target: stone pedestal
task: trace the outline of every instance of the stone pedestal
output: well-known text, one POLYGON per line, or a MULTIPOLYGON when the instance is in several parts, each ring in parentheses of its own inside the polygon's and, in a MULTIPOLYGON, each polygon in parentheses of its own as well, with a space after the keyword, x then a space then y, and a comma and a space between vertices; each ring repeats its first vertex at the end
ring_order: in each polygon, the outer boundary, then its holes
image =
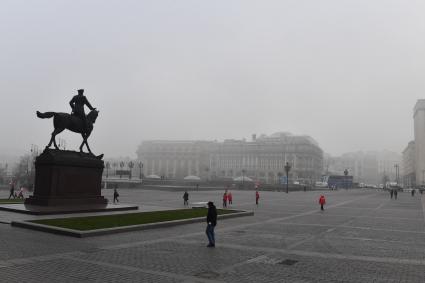
POLYGON ((25 200, 25 205, 50 206, 67 206, 90 205, 107 205, 107 200, 101 194, 101 182, 104 165, 103 161, 91 155, 72 151, 67 151, 48 149, 36 158, 35 166, 36 172, 34 194, 25 200))

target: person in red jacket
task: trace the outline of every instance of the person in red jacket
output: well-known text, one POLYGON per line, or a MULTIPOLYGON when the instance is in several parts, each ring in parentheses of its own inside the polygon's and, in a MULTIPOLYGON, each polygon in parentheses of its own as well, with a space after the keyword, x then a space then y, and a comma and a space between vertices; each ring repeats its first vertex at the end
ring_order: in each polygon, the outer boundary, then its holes
POLYGON ((324 206, 326 202, 325 198, 322 194, 319 199, 319 204, 321 205, 321 209, 322 211, 324 210, 324 206))
POLYGON ((227 201, 228 197, 227 194, 227 190, 226 190, 223 195, 223 208, 227 208, 227 201))
POLYGON ((257 189, 255 194, 256 202, 257 207, 258 205, 258 201, 260 197, 258 190, 257 189))
POLYGON ((227 193, 227 198, 229 206, 231 203, 232 205, 232 193, 230 192, 227 193))

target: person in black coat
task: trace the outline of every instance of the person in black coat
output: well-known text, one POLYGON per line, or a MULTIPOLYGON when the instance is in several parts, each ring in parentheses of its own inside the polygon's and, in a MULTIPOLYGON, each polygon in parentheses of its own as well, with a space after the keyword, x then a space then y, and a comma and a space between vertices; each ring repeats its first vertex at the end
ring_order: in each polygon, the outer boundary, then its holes
POLYGON ((183 196, 184 202, 184 206, 187 206, 188 204, 189 195, 187 191, 186 190, 183 196))
POLYGON ((114 190, 113 198, 113 202, 114 204, 119 202, 118 198, 119 196, 119 192, 118 194, 116 187, 114 190))
POLYGON ((215 247, 215 240, 214 229, 217 223, 217 211, 215 206, 213 202, 209 201, 208 204, 207 224, 206 232, 207 238, 208 236, 209 244, 208 243, 207 247, 215 247))

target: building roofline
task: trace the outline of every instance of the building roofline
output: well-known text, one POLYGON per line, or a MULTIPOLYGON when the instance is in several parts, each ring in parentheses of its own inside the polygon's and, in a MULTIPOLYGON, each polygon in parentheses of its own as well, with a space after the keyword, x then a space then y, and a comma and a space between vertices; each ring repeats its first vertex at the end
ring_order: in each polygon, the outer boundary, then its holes
POLYGON ((414 107, 413 112, 413 117, 415 117, 417 112, 417 111, 421 110, 425 110, 425 99, 418 99, 414 107))

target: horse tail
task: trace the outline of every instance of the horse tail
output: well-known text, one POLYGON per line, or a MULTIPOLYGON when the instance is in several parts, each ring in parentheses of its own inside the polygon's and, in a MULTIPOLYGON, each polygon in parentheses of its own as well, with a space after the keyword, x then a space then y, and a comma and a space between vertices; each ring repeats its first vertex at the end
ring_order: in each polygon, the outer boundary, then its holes
POLYGON ((36 113, 37 117, 43 119, 50 118, 54 117, 55 113, 56 112, 48 112, 42 113, 38 111, 36 113))

